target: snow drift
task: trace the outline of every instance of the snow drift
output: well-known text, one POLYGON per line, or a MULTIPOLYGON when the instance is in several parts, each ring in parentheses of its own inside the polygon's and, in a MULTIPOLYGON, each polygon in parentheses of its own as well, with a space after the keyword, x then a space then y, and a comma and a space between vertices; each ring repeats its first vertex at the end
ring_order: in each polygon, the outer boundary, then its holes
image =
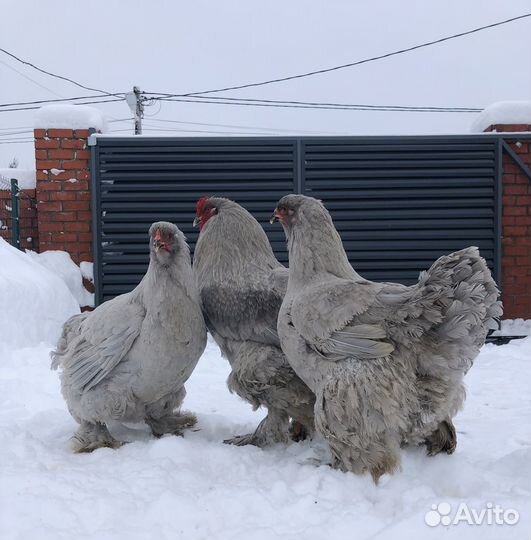
POLYGON ((31 256, 20 251, 0 238, 0 347, 26 347, 45 342, 53 344, 59 336, 62 325, 66 319, 80 311, 78 303, 61 278, 35 261, 31 256))
POLYGON ((64 251, 52 250, 39 253, 27 250, 28 256, 42 266, 46 268, 62 279, 81 307, 87 306, 94 307, 94 294, 87 291, 83 285, 83 268, 88 276, 90 275, 87 271, 88 265, 92 265, 92 263, 85 263, 83 267, 77 266, 73 261, 68 253, 64 251))

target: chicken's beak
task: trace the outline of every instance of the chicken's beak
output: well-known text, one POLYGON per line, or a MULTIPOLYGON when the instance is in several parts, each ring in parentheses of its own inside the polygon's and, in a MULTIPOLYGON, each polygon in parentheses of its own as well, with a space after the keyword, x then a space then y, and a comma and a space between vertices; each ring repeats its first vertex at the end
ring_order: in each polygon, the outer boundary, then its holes
POLYGON ((201 218, 198 216, 196 216, 193 222, 193 227, 197 227, 200 223, 201 222, 201 218))
POLYGON ((158 252, 160 248, 167 249, 167 245, 166 244, 162 239, 160 232, 158 229, 153 239, 153 243, 155 251, 158 252))
POLYGON ((272 215, 270 219, 270 224, 274 224, 275 222, 279 220, 280 216, 279 217, 278 209, 276 208, 272 215))

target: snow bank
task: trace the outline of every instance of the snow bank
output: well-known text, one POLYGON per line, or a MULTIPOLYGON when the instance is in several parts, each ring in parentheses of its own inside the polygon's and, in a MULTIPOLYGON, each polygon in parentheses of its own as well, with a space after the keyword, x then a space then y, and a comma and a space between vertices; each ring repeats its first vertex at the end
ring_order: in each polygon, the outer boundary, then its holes
POLYGON ((0 349, 35 345, 41 342, 53 344, 59 336, 61 327, 65 320, 80 311, 78 304, 61 278, 34 261, 32 257, 16 249, 0 238, 0 349))
POLYGON ((87 291, 83 285, 83 275, 81 269, 72 260, 68 252, 52 250, 39 253, 27 250, 27 254, 35 261, 62 279, 81 307, 87 306, 94 307, 94 294, 87 291))
POLYGON ((15 168, 0 168, 0 177, 2 177, 7 184, 7 185, 0 181, 0 190, 5 190, 10 189, 10 181, 13 177, 18 180, 18 185, 20 189, 35 189, 36 185, 36 171, 32 170, 15 168))
POLYGON ((456 454, 427 457, 424 448, 407 448, 403 453, 403 470, 392 477, 384 476, 377 488, 369 478, 342 473, 311 461, 324 455, 323 446, 318 440, 260 450, 255 447, 224 446, 222 439, 251 431, 263 417, 263 411, 253 412, 250 406, 228 392, 225 383, 230 368, 211 342, 187 385, 186 409, 197 413, 199 430, 177 437, 151 438, 147 429, 135 431, 134 441, 117 450, 101 449, 92 454, 74 455, 68 450, 68 440, 77 427, 61 397, 57 373, 49 371, 48 348, 22 349, 9 354, 0 361, 0 395, 9 406, 0 408, 3 441, 0 447, 0 537, 4 540, 37 538, 41 540, 76 539, 134 540, 157 539, 275 540, 414 539, 520 540, 529 537, 531 485, 531 381, 530 372, 531 337, 499 347, 486 345, 467 376, 468 397, 463 411, 455 418, 458 440, 456 454), (479 514, 490 503, 520 512, 518 525, 458 525, 428 527, 424 519, 433 504, 450 503, 453 513, 461 502, 479 514))
POLYGON ((78 105, 49 105, 41 108, 37 111, 34 121, 34 128, 51 128, 74 129, 84 129, 93 128, 99 131, 104 132, 107 128, 105 117, 101 111, 93 107, 78 105))
POLYGON ((531 335, 531 320, 517 319, 507 319, 501 321, 501 331, 498 335, 515 336, 524 336, 531 335))
POLYGON ((485 108, 479 115, 473 123, 471 127, 471 132, 482 132, 490 126, 500 124, 518 124, 531 125, 531 101, 506 101, 495 103, 485 108))
POLYGON ((91 262, 82 261, 80 264, 80 269, 83 277, 92 283, 94 283, 93 263, 91 262))

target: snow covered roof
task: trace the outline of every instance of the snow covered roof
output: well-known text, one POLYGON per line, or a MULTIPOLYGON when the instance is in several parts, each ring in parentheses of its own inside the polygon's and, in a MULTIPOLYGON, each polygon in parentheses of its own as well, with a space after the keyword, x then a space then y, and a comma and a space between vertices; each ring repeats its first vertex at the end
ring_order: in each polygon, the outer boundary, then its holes
POLYGON ((34 170, 14 168, 0 168, 0 176, 8 183, 0 182, 0 190, 5 190, 10 189, 10 179, 14 178, 18 180, 19 189, 35 189, 36 185, 36 171, 34 170))
POLYGON ((94 128, 98 131, 105 131, 107 127, 105 118, 102 112, 96 108, 80 105, 50 105, 42 107, 37 111, 34 121, 34 128, 82 129, 94 128))
POLYGON ((485 108, 479 115, 473 123, 471 127, 471 132, 482 132, 490 126, 503 124, 508 125, 514 124, 531 125, 531 101, 504 101, 495 103, 485 108))

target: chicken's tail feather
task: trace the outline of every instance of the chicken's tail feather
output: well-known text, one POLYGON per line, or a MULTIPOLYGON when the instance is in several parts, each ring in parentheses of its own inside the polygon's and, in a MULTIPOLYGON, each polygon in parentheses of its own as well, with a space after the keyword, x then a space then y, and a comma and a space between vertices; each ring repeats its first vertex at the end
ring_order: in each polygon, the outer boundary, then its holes
POLYGON ((502 315, 502 305, 499 299, 499 290, 485 261, 481 256, 477 247, 469 247, 438 259, 429 270, 421 275, 419 281, 419 289, 433 291, 438 297, 437 304, 441 312, 442 320, 432 328, 445 342, 461 343, 468 340, 470 346, 482 347, 489 329, 497 328, 497 321, 502 315))

